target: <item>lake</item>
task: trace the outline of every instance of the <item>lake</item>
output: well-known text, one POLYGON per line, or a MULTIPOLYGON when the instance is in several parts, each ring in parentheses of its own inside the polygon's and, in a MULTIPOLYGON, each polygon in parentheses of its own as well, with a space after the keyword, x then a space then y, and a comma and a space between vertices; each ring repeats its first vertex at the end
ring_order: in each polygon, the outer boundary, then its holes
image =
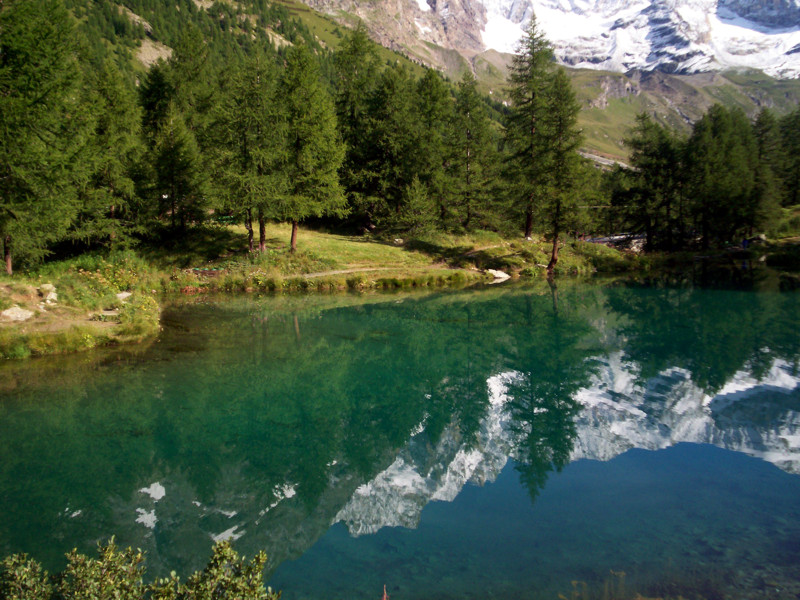
POLYGON ((240 553, 268 552, 266 580, 288 600, 317 598, 380 599, 384 584, 392 599, 614 597, 797 598, 800 590, 800 297, 776 277, 750 282, 747 289, 642 283, 572 281, 411 295, 189 298, 165 308, 161 337, 147 345, 0 365, 0 553, 28 552, 54 571, 64 567, 64 553, 75 547, 87 553, 114 534, 118 543, 146 549, 149 578, 175 570, 182 576, 205 565, 215 540, 228 539, 240 553))

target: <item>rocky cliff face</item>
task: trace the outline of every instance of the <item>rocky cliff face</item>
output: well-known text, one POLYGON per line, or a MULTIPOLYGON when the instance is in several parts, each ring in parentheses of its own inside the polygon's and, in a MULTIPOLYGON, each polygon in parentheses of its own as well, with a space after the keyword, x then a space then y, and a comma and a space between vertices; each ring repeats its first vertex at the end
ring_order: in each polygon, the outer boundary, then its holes
POLYGON ((469 59, 488 48, 511 54, 534 13, 541 28, 553 44, 559 61, 570 66, 625 72, 634 69, 686 74, 703 71, 745 68, 759 69, 780 79, 800 76, 800 0, 635 0, 629 3, 618 0, 377 0, 369 2, 358 0, 305 0, 313 6, 331 13, 343 10, 360 15, 381 43, 419 58, 423 62, 436 64, 436 51, 429 49, 431 43, 446 49, 456 50, 469 59))

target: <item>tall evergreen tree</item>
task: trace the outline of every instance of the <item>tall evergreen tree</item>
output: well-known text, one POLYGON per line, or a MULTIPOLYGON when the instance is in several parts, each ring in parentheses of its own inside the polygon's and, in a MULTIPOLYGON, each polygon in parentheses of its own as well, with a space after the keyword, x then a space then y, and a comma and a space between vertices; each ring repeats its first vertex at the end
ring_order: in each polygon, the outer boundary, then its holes
POLYGON ((540 206, 548 234, 552 239, 551 257, 547 267, 547 272, 551 277, 558 260, 559 236, 576 222, 578 203, 578 193, 581 181, 580 172, 582 160, 577 151, 582 141, 582 135, 577 123, 580 106, 564 69, 559 67, 553 75, 550 87, 547 91, 549 109, 544 117, 548 142, 550 159, 550 168, 547 174, 547 187, 540 206))
POLYGON ((204 220, 205 197, 207 178, 195 137, 185 124, 182 114, 173 103, 168 106, 164 120, 152 140, 152 159, 154 179, 153 191, 158 203, 160 216, 168 215, 173 228, 179 225, 183 231, 190 222, 196 222, 204 220))
POLYGON ((309 216, 335 215, 342 216, 346 210, 346 201, 338 177, 338 171, 344 158, 344 148, 337 130, 335 107, 331 98, 320 81, 318 66, 310 50, 304 46, 294 46, 288 53, 286 66, 280 86, 280 96, 283 100, 287 130, 285 174, 289 183, 278 207, 277 216, 292 223, 291 250, 296 251, 298 223, 309 216))
POLYGON ((132 175, 143 149, 141 134, 141 113, 132 84, 128 83, 113 62, 106 60, 97 68, 89 69, 85 75, 90 94, 91 109, 95 116, 90 146, 90 177, 81 194, 79 212, 69 234, 70 238, 87 242, 94 241, 109 245, 125 244, 130 241, 129 235, 136 227, 137 198, 132 175))
POLYGON ((800 204, 800 105, 790 113, 780 119, 780 124, 782 143, 784 150, 784 162, 781 172, 782 179, 784 183, 784 203, 788 206, 795 206, 800 204))
POLYGON ((436 71, 429 68, 416 84, 416 102, 419 134, 416 150, 405 160, 416 160, 416 164, 411 167, 415 176, 427 189, 432 201, 439 206, 440 221, 444 221, 446 194, 448 183, 446 176, 445 165, 447 158, 446 144, 447 140, 447 125, 452 119, 454 108, 452 98, 444 81, 436 71))
POLYGON ((60 0, 11 0, 0 6, 0 233, 6 272, 12 274, 14 253, 35 260, 47 253, 47 244, 62 237, 74 218, 76 207, 76 190, 86 179, 84 154, 90 119, 81 105, 81 80, 77 57, 77 37, 72 18, 60 0))
POLYGON ((708 247, 712 240, 729 241, 744 229, 752 227, 752 215, 751 204, 754 192, 757 149, 750 122, 741 110, 735 109, 730 110, 715 104, 695 125, 688 143, 687 153, 690 170, 689 182, 695 218, 701 233, 703 246, 708 247))
POLYGON ((374 42, 370 40, 363 22, 359 22, 356 28, 347 34, 334 54, 335 84, 336 95, 335 99, 338 123, 347 150, 340 174, 351 208, 364 219, 364 226, 367 230, 372 227, 370 216, 374 211, 376 200, 374 193, 375 174, 370 170, 374 163, 372 156, 371 133, 371 102, 379 76, 379 60, 374 42))
POLYGON ((521 210, 525 217, 524 234, 527 239, 532 235, 534 208, 544 197, 546 176, 551 167, 546 117, 549 110, 548 93, 552 81, 553 53, 550 45, 541 32, 534 15, 511 63, 509 78, 509 92, 512 103, 506 125, 506 142, 511 151, 510 174, 512 181, 513 204, 521 210))
POLYGON ((654 249, 660 237, 663 245, 671 249, 674 244, 673 234, 677 225, 682 226, 681 184, 682 158, 682 145, 673 132, 655 121, 645 113, 640 113, 636 118, 635 125, 625 142, 631 152, 630 162, 635 169, 632 175, 635 182, 630 193, 631 204, 626 212, 634 231, 644 231, 647 249, 654 249))
POLYGON ((777 119, 769 109, 761 109, 753 125, 753 131, 756 142, 758 155, 750 219, 755 227, 763 228, 775 222, 779 215, 781 206, 783 202, 784 188, 780 173, 786 159, 783 149, 779 124, 777 119))
POLYGON ((279 198, 284 192, 287 182, 282 170, 286 149, 286 127, 276 99, 277 74, 265 55, 259 55, 233 67, 226 80, 219 104, 215 107, 213 128, 216 153, 215 167, 218 190, 227 207, 243 215, 248 232, 249 250, 253 251, 253 222, 257 220, 259 231, 259 252, 266 250, 265 223, 267 218, 273 216, 279 198))
POLYGON ((450 210, 456 215, 463 228, 470 229, 477 221, 482 225, 486 225, 491 213, 491 201, 494 196, 493 186, 498 155, 496 151, 489 120, 484 104, 478 94, 474 76, 468 71, 458 84, 454 114, 450 122, 448 141, 448 157, 447 161, 448 185, 451 191, 450 210))
POLYGON ((378 199, 376 214, 389 222, 396 221, 403 207, 404 190, 410 185, 417 174, 418 158, 418 145, 420 134, 414 81, 405 67, 395 64, 390 66, 381 74, 372 103, 372 125, 368 142, 371 146, 371 169, 374 179, 374 191, 372 195, 378 199))

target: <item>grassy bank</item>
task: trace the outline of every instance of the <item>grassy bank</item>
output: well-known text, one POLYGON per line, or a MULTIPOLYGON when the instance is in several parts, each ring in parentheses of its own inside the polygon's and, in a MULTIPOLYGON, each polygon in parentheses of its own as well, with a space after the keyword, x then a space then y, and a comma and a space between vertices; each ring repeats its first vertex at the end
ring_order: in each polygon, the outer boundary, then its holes
MULTIPOLYGON (((266 251, 248 253, 246 231, 241 226, 219 226, 192 230, 191 235, 176 237, 166 229, 153 246, 143 245, 133 251, 104 254, 88 254, 47 264, 12 277, 0 276, 0 311, 15 307, 30 314, 24 321, 0 320, 0 358, 18 358, 76 351, 103 345, 143 341, 158 332, 161 300, 175 294, 238 293, 299 293, 454 287, 495 280, 488 270, 500 270, 515 278, 544 278, 550 247, 545 240, 508 239, 487 231, 461 237, 437 233, 408 239, 355 237, 304 229, 300 231, 298 252, 289 252, 289 227, 284 225, 269 225, 266 231, 266 251)), ((677 268, 696 259, 692 254, 644 257, 577 240, 565 240, 561 249, 556 276, 648 272, 663 268, 677 268)), ((787 265, 796 263, 796 246, 775 246, 773 255, 787 265)))

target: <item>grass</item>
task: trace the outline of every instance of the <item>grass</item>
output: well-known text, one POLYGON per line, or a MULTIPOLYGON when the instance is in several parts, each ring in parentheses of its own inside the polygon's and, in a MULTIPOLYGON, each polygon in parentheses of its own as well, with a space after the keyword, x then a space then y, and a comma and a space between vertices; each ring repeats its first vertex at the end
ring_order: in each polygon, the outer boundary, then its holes
MULTIPOLYGON (((132 251, 102 255, 92 254, 46 264, 27 273, 0 277, 0 307, 19 306, 35 312, 32 318, 22 323, 0 322, 0 357, 12 358, 74 351, 106 344, 143 341, 157 333, 159 328, 159 300, 173 294, 254 293, 327 293, 343 291, 402 290, 456 287, 494 279, 486 270, 497 269, 519 278, 545 278, 551 247, 549 240, 509 238, 490 231, 458 235, 435 232, 406 238, 355 237, 300 228, 296 253, 289 252, 290 226, 283 224, 267 224, 265 252, 247 253, 247 231, 239 225, 196 228, 182 238, 169 231, 156 232, 154 242, 132 251), (41 286, 47 282, 55 286, 58 296, 57 304, 45 305, 41 286), (130 292, 127 298, 118 297, 119 292, 130 292)), ((632 273, 647 273, 660 268, 677 271, 692 263, 693 256, 638 256, 578 240, 562 240, 555 276, 632 273)), ((771 245, 767 265, 800 269, 798 244, 771 245)), ((786 230, 798 230, 800 207, 787 210, 786 230)))

